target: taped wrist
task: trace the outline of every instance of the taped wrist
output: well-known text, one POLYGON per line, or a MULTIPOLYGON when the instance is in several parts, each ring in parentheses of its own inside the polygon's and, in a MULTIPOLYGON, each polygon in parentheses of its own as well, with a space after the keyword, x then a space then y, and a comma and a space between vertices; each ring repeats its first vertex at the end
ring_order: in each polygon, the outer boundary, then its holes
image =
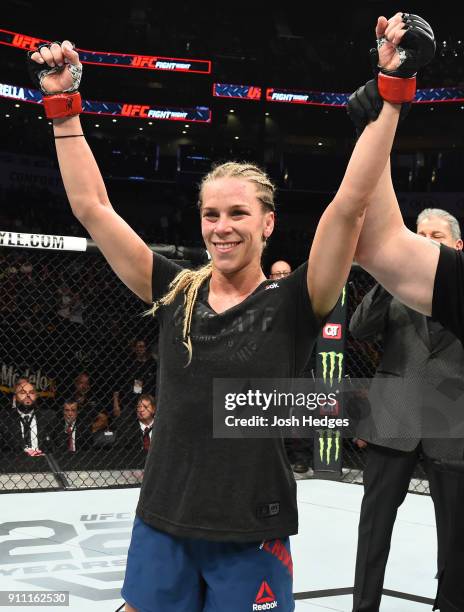
POLYGON ((47 118, 51 119, 62 118, 77 115, 82 112, 82 100, 79 92, 75 92, 73 93, 62 93, 43 97, 43 104, 47 118))
POLYGON ((378 89, 382 98, 387 101, 394 104, 400 104, 413 101, 416 93, 416 77, 414 76, 408 78, 392 76, 379 72, 378 77, 378 89))

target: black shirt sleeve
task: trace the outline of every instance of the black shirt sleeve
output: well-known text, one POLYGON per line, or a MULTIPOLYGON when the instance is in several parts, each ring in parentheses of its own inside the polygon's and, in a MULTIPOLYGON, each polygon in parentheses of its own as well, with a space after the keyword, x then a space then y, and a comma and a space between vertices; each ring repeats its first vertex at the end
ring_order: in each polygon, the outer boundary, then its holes
POLYGON ((153 301, 156 301, 163 297, 168 291, 169 285, 175 277, 182 269, 179 265, 171 261, 162 255, 154 253, 153 258, 152 290, 153 301))
POLYGON ((464 345, 464 252, 441 245, 439 259, 435 279, 432 304, 432 317, 455 335, 464 345))
POLYGON ((283 280, 279 282, 289 290, 289 301, 292 305, 294 309, 294 319, 296 344, 295 345, 295 360, 296 370, 298 374, 303 370, 307 363, 309 355, 320 331, 327 318, 326 316, 323 321, 319 320, 314 313, 308 291, 307 282, 307 271, 308 263, 306 262, 297 268, 287 277, 283 280))

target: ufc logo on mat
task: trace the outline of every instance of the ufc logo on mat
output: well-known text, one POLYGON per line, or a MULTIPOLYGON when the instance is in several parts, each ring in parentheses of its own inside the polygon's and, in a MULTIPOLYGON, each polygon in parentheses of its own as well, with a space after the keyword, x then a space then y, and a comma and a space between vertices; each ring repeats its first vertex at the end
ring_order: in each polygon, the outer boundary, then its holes
POLYGON ((338 340, 342 338, 342 325, 337 323, 328 323, 324 326, 322 334, 323 338, 327 339, 338 340))

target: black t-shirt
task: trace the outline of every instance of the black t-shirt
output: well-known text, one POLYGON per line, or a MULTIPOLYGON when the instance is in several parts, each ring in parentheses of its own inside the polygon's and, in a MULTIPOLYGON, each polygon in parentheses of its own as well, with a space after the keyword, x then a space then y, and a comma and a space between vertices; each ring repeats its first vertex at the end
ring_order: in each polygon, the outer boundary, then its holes
POLYGON ((442 245, 440 246, 440 255, 436 273, 433 293, 432 312, 432 317, 450 331, 464 344, 464 252, 442 245))
MULTIPOLYGON (((192 361, 186 368, 187 352, 182 342, 183 294, 172 303, 158 310, 160 330, 159 347, 158 410, 137 511, 139 517, 154 527, 177 536, 222 541, 260 541, 297 533, 298 525, 295 481, 285 451, 282 439, 213 439, 212 399, 214 378, 290 378, 299 375, 306 364, 321 327, 313 313, 307 290, 307 263, 287 277, 276 282, 265 281, 244 301, 218 315, 207 303, 209 283, 205 282, 199 291, 192 320, 191 337, 193 349, 192 361), (279 514, 264 518, 259 509, 279 502, 279 514)), ((170 282, 181 268, 156 253, 154 261, 153 296, 155 300, 166 294, 170 282)))

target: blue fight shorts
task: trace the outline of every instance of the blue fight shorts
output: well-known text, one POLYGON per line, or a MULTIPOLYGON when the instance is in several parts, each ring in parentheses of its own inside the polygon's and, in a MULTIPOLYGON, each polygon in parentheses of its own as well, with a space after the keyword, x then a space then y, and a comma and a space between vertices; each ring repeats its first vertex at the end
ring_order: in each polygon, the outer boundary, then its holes
POLYGON ((274 610, 278 612, 293 612, 295 607, 292 590, 293 567, 288 538, 252 543, 213 542, 199 539, 179 538, 157 530, 137 518, 134 522, 122 595, 123 599, 139 612, 246 612, 274 610))

